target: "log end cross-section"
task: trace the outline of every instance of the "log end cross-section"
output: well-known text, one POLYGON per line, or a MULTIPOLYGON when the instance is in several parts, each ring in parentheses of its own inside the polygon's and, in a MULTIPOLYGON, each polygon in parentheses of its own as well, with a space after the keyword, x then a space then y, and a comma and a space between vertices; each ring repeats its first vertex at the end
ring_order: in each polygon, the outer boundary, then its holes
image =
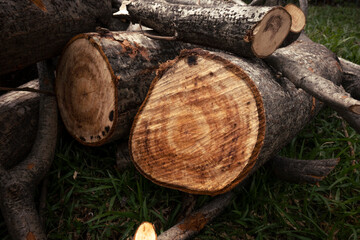
POLYGON ((258 57, 263 58, 268 56, 272 54, 282 43, 288 34, 291 26, 291 18, 290 14, 281 7, 277 7, 268 12, 261 21, 257 24, 252 33, 252 45, 251 45, 253 53, 258 57))
POLYGON ((78 38, 68 45, 62 56, 62 60, 58 66, 56 85, 56 91, 60 112, 65 125, 70 133, 79 141, 89 143, 98 142, 108 134, 114 122, 115 102, 116 95, 115 86, 113 79, 113 75, 107 61, 106 57, 102 55, 97 46, 85 38, 78 38))
POLYGON ((178 58, 161 66, 162 69, 151 85, 148 95, 135 118, 130 137, 130 149, 133 162, 140 172, 157 184, 191 193, 215 195, 231 189, 245 177, 254 164, 263 142, 265 127, 264 109, 261 97, 254 83, 242 69, 225 60, 200 50, 184 51, 178 58))

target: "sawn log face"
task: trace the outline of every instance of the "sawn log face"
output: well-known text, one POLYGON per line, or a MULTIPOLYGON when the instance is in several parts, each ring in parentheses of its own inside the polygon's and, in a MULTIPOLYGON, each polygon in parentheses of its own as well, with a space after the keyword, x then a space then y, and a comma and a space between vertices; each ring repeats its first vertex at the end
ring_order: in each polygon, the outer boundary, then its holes
MULTIPOLYGON (((291 82, 274 72, 260 59, 245 59, 222 53, 196 51, 184 53, 171 64, 163 66, 165 71, 154 80, 147 97, 135 119, 130 139, 131 154, 136 167, 148 178, 158 184, 188 192, 215 195, 229 190, 248 176, 291 140, 321 108, 322 104, 301 89, 297 89, 291 82), (255 88, 251 91, 245 91, 234 82, 229 86, 217 87, 219 82, 228 82, 232 72, 242 72, 243 77, 236 81, 243 81, 247 78, 255 88), (227 109, 235 109, 246 98, 252 96, 263 104, 248 105, 248 109, 241 107, 229 113, 227 109), (214 61, 225 69, 231 69, 226 75, 220 75, 221 68, 214 66, 214 61), (192 65, 196 65, 199 71, 191 74, 192 65), (235 126, 236 131, 228 129, 230 125, 235 126), (196 87, 195 79, 201 79, 196 87), (261 112, 265 112, 265 117, 261 117, 261 112), (190 65, 185 68, 184 61, 190 65), (236 95, 230 91, 239 91, 236 95), (251 151, 247 156, 244 151, 251 151), (193 86, 189 83, 194 80, 193 86)), ((299 41, 281 51, 289 54, 299 64, 332 81, 339 82, 341 77, 341 70, 332 53, 323 46, 310 42, 299 41)))
POLYGON ((134 117, 145 96, 159 64, 175 57, 184 45, 178 43, 152 40, 137 32, 109 32, 102 34, 94 33, 82 34, 72 39, 68 44, 62 56, 57 69, 56 90, 61 116, 68 131, 80 142, 87 145, 100 145, 121 138, 127 138, 134 117))

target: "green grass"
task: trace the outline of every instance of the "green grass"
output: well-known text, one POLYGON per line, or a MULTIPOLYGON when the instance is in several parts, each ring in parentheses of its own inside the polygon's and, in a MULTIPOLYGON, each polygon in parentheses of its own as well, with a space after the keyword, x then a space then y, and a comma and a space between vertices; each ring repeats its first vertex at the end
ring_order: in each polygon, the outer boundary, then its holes
MULTIPOLYGON (((242 189, 229 207, 194 239, 360 239, 360 173, 360 164, 352 165, 352 161, 360 157, 360 136, 347 126, 350 137, 346 138, 341 121, 331 109, 324 109, 319 116, 282 150, 281 155, 305 159, 341 157, 341 161, 334 171, 319 186, 292 184, 276 179, 269 168, 265 166, 255 173, 248 186, 242 189), (356 156, 351 156, 348 142, 350 142, 355 150, 356 156)), ((132 167, 123 171, 117 170, 115 158, 116 143, 97 148, 84 147, 67 136, 63 136, 58 146, 55 159, 49 175, 49 184, 47 198, 47 216, 46 227, 50 239, 127 239, 133 235, 137 226, 143 221, 150 221, 154 223, 159 233, 175 224, 182 205, 183 196, 180 192, 157 186, 144 178, 132 167), (77 177, 73 178, 76 171, 77 177)), ((359 40, 360 26, 359 22, 360 8, 311 7, 306 30, 312 39, 325 45, 340 56, 360 64, 359 40)), ((2 219, 0 219, 0 238, 9 239, 2 219)), ((197 207, 202 206, 212 198, 205 196, 198 196, 197 207)))

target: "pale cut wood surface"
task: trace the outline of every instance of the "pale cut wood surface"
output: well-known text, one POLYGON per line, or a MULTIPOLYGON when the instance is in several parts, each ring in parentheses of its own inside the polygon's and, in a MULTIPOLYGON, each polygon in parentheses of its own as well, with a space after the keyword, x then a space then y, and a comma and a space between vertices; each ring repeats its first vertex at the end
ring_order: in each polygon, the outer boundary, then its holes
POLYGON ((115 106, 116 90, 111 73, 106 61, 98 48, 85 38, 80 38, 68 46, 62 57, 63 61, 60 61, 58 68, 56 90, 60 110, 63 121, 68 131, 81 140, 91 142, 99 141, 100 136, 103 136, 108 133, 113 124, 113 117, 115 106))
POLYGON ((264 114, 261 99, 258 91, 249 77, 239 68, 229 64, 225 60, 221 61, 205 55, 182 57, 172 64, 160 79, 155 79, 150 90, 147 98, 141 108, 134 123, 130 141, 133 161, 139 170, 144 174, 157 182, 177 188, 185 188, 188 192, 201 193, 208 193, 218 192, 230 186, 242 171, 256 159, 264 133, 264 114))
POLYGON ((292 18, 292 21, 290 31, 294 33, 298 33, 302 31, 304 28, 306 23, 306 19, 305 15, 302 10, 295 5, 293 4, 288 4, 283 8, 288 11, 292 18))
POLYGON ((148 222, 143 222, 138 228, 134 236, 134 240, 156 240, 157 238, 157 236, 154 225, 152 223, 148 222))

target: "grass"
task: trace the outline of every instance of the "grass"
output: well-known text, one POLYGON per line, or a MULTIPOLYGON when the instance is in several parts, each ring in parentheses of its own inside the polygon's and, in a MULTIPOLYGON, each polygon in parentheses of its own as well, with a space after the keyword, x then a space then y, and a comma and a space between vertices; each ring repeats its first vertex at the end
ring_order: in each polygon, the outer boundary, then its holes
MULTIPOLYGON (((292 184, 276 179, 269 168, 265 166, 255 173, 248 186, 242 189, 229 207, 200 233, 194 239, 360 239, 360 163, 352 164, 360 155, 360 136, 347 126, 349 137, 345 136, 341 119, 330 109, 324 109, 319 116, 282 150, 281 155, 305 159, 341 157, 341 161, 334 171, 319 186, 292 184), (349 142, 355 150, 355 157, 350 152, 349 142)), ((67 136, 63 136, 58 146, 55 159, 49 175, 49 182, 47 198, 47 215, 46 228, 50 239, 127 239, 133 235, 137 226, 143 221, 150 221, 154 223, 159 233, 174 225, 182 206, 183 196, 180 192, 160 187, 145 179, 132 167, 123 171, 117 170, 115 157, 116 143, 97 148, 84 147, 67 136)), ((306 31, 313 40, 322 43, 340 56, 360 64, 359 40, 360 26, 359 22, 360 8, 310 7, 306 31)), ((2 219, 0 219, 0 239, 10 239, 2 219)), ((211 197, 199 196, 197 200, 197 207, 204 205, 211 197)))

